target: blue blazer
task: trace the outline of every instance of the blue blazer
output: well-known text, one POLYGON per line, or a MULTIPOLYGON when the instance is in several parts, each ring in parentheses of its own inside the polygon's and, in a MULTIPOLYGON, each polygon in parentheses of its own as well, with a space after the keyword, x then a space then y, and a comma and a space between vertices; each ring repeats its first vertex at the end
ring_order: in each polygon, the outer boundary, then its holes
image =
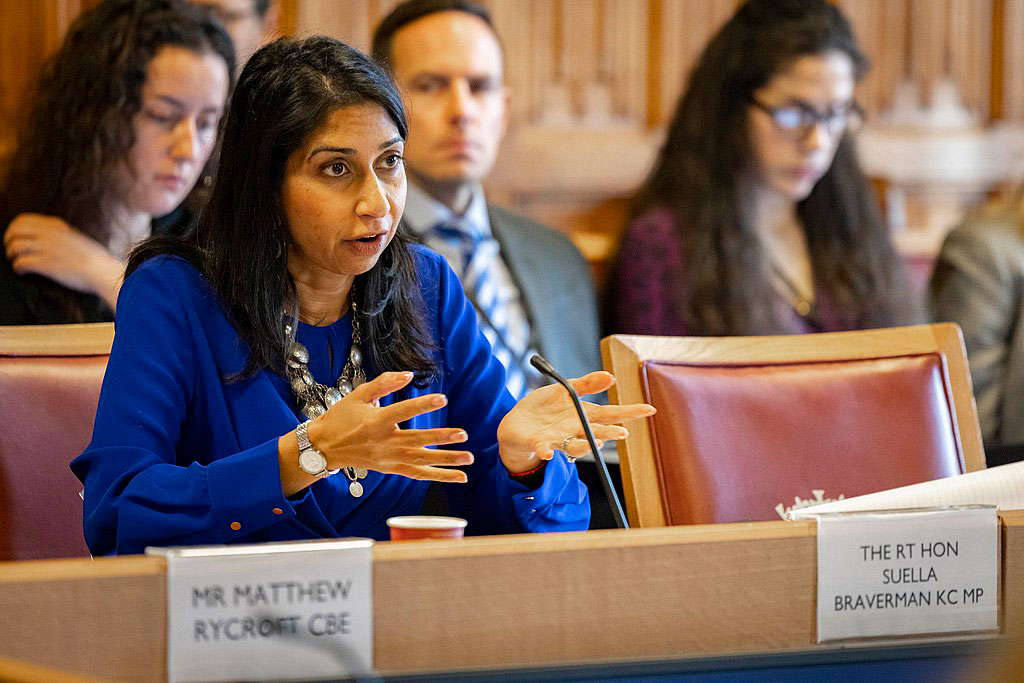
MULTIPOLYGON (((301 421, 288 381, 267 369, 242 382, 224 380, 245 367, 247 350, 208 283, 194 268, 179 258, 158 257, 144 264, 125 281, 118 300, 115 338, 101 393, 92 441, 70 467, 85 485, 84 524, 86 539, 94 555, 142 552, 146 546, 276 541, 347 536, 387 538, 386 518, 419 512, 429 483, 370 471, 361 498, 351 497, 344 475, 322 479, 290 499, 281 492, 277 440, 301 421)), ((425 310, 438 352, 439 375, 426 388, 409 387, 408 396, 439 392, 450 398, 446 408, 415 418, 404 425, 411 428, 463 427, 470 436, 464 447, 475 454, 475 463, 465 468, 470 483, 444 485, 452 513, 469 519, 468 534, 586 530, 590 512, 587 489, 560 454, 546 466, 543 484, 533 491, 509 477, 498 456, 496 428, 514 401, 504 388, 504 369, 493 356, 458 280, 441 257, 422 247, 413 247, 425 310)), ((317 381, 329 385, 339 375, 351 344, 351 318, 347 315, 328 327, 300 324, 296 336, 310 350, 310 369, 317 381)))

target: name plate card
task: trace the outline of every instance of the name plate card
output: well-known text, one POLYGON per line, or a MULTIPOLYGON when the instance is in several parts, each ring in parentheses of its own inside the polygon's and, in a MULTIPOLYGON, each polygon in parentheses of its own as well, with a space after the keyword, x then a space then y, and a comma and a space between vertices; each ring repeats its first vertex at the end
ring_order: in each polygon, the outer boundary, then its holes
POLYGON ((168 681, 290 680, 328 678, 366 674, 372 670, 372 540, 293 542, 260 545, 177 548, 149 548, 146 553, 166 556, 168 584, 168 681))
POLYGON ((992 630, 998 628, 998 520, 995 507, 976 507, 824 514, 816 516, 818 527, 817 642, 855 638, 992 630))

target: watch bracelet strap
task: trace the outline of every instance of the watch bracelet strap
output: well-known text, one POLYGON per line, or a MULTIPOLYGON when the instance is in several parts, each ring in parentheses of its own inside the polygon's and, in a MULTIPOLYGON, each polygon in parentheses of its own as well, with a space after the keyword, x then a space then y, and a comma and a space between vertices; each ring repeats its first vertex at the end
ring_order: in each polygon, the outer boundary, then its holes
POLYGON ((308 435, 308 427, 311 421, 312 420, 307 420, 299 424, 296 428, 296 434, 298 446, 300 452, 311 449, 319 453, 319 450, 314 447, 310 441, 308 435))
MULTIPOLYGON (((311 450, 322 456, 322 452, 312 444, 308 436, 308 427, 311 421, 310 419, 298 424, 295 430, 300 454, 306 450, 311 450)), ((323 471, 319 476, 323 478, 339 473, 340 469, 329 469, 325 467, 323 471)))

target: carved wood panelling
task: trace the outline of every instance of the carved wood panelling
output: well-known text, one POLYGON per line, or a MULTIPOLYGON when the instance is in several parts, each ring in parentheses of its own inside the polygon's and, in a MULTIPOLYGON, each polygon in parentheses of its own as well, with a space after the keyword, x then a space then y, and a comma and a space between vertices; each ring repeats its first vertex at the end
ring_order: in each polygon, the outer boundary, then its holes
POLYGON ((1024 0, 1005 0, 1003 12, 1002 53, 1002 100, 1003 118, 1010 120, 1024 120, 1024 39, 1024 0))
MULTIPOLYGON (((515 120, 534 124, 584 120, 593 123, 643 120, 649 128, 659 128, 670 117, 676 99, 693 61, 707 39, 731 13, 738 2, 730 0, 487 0, 508 52, 508 81, 514 91, 513 112, 515 120)), ((1024 0, 837 0, 851 19, 874 66, 861 88, 861 97, 870 112, 886 107, 896 82, 911 74, 926 86, 943 73, 952 74, 969 106, 987 117, 992 100, 998 100, 1003 117, 1024 119, 1024 43, 1018 39, 1024 29, 1024 0), (994 93, 990 87, 992 70, 1001 70, 1001 86, 994 93), (995 4, 1003 24, 1002 31, 992 25, 995 4), (1001 65, 992 64, 993 52, 1002 55, 1001 65), (993 50, 992 35, 1001 39, 997 50, 993 50)), ((57 47, 67 28, 80 11, 98 0, 0 0, 0 116, 7 122, 43 59, 57 47)), ((398 0, 282 0, 281 29, 287 33, 327 33, 366 50, 372 27, 398 0)))
POLYGON ((13 147, 15 134, 14 128, 25 93, 32 87, 46 58, 58 49, 69 27, 82 11, 96 4, 100 0, 0 0, 0 170, 6 156, 13 147))
POLYGON ((893 0, 889 2, 877 2, 873 0, 844 0, 841 4, 854 27, 861 47, 871 60, 871 69, 858 88, 857 98, 869 113, 875 113, 884 107, 892 93, 892 87, 907 75, 906 34, 905 24, 907 4, 901 0, 893 0))
MULTIPOLYGON (((515 121, 546 124, 644 120, 649 128, 664 126, 693 63, 706 41, 732 13, 739 0, 493 0, 482 2, 491 9, 508 54, 507 79, 514 92, 513 113, 515 121)), ((987 118, 989 110, 994 3, 1005 3, 1004 50, 1008 67, 1024 68, 1024 49, 1016 39, 1024 22, 1024 0, 836 0, 853 22, 859 40, 872 61, 872 68, 859 90, 869 112, 887 107, 896 83, 910 75, 924 85, 922 96, 927 98, 934 80, 947 73, 955 80, 967 105, 987 118)), ((300 33, 327 33, 366 50, 373 25, 398 0, 283 0, 283 30, 300 33)), ((1004 97, 1011 102, 1023 88, 1007 73, 1004 97)), ((1014 119, 1023 116, 1019 105, 1014 114, 1014 119)))
POLYGON ((992 65, 993 0, 892 0, 886 3, 875 0, 841 0, 840 4, 852 22, 862 47, 871 59, 872 67, 859 89, 858 96, 869 112, 875 113, 888 107, 897 84, 910 77, 921 87, 921 97, 927 102, 938 79, 948 74, 953 78, 965 103, 986 121, 989 115, 991 98, 990 84, 992 65))
MULTIPOLYGON (((508 79, 515 92, 513 111, 515 120, 533 123, 583 119, 592 123, 642 120, 650 128, 659 128, 667 121, 689 69, 706 40, 734 10, 736 0, 487 0, 508 52, 508 79)), ((995 99, 1006 118, 1024 119, 1024 42, 1018 40, 1024 30, 1024 0, 837 0, 851 19, 874 66, 861 88, 861 96, 869 111, 886 107, 895 84, 909 73, 927 85, 946 72, 954 77, 966 102, 984 116, 995 99), (992 70, 1001 70, 1001 87, 993 94, 990 86, 992 70), (996 4, 1003 30, 992 24, 996 4), (1002 64, 992 64, 992 53, 1001 54, 1002 64), (1001 39, 997 49, 993 50, 992 35, 1001 39)), ((58 46, 68 26, 81 11, 98 0, 0 0, 0 114, 7 122, 44 58, 58 46)), ((366 50, 372 27, 398 0, 282 0, 281 29, 287 33, 327 33, 366 50)))
POLYGON ((0 0, 0 159, 13 143, 13 127, 23 94, 31 87, 44 60, 58 48, 68 28, 84 7, 94 5, 96 0, 0 0))
POLYGON ((650 29, 653 47, 649 59, 653 87, 647 120, 650 127, 660 127, 667 124, 675 109, 676 102, 692 68, 708 40, 734 12, 738 2, 725 0, 660 0, 653 3, 650 19, 650 29))

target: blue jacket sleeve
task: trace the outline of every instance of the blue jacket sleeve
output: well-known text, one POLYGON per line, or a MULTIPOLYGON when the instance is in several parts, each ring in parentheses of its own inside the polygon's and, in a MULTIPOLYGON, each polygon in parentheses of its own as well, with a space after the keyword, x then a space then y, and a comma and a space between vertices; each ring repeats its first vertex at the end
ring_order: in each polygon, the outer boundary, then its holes
POLYGON ((589 526, 590 506, 587 488, 579 480, 575 467, 569 464, 560 452, 545 468, 543 484, 533 491, 512 479, 500 460, 496 434, 499 423, 516 402, 506 389, 504 368, 493 355, 489 344, 479 329, 475 311, 465 295, 461 283, 443 260, 436 260, 438 340, 442 360, 443 390, 448 397, 447 425, 464 427, 470 436, 465 448, 475 454, 475 462, 467 470, 468 484, 446 486, 452 512, 470 520, 469 532, 476 534, 586 530, 589 526))
MULTIPOLYGON (((231 437, 210 428, 208 451, 182 443, 182 426, 194 409, 204 381, 220 381, 210 353, 199 351, 201 292, 195 283, 199 276, 179 262, 165 260, 146 264, 124 282, 118 301, 115 339, 104 379, 91 444, 72 464, 72 469, 85 485, 83 518, 86 539, 94 555, 143 551, 146 546, 229 542, 296 514, 281 490, 276 438, 243 451, 232 450, 231 437), (229 454, 223 457, 212 455, 216 451, 229 454), (184 302, 182 294, 197 301, 184 302)), ((204 406, 211 426, 228 417, 204 406)))

